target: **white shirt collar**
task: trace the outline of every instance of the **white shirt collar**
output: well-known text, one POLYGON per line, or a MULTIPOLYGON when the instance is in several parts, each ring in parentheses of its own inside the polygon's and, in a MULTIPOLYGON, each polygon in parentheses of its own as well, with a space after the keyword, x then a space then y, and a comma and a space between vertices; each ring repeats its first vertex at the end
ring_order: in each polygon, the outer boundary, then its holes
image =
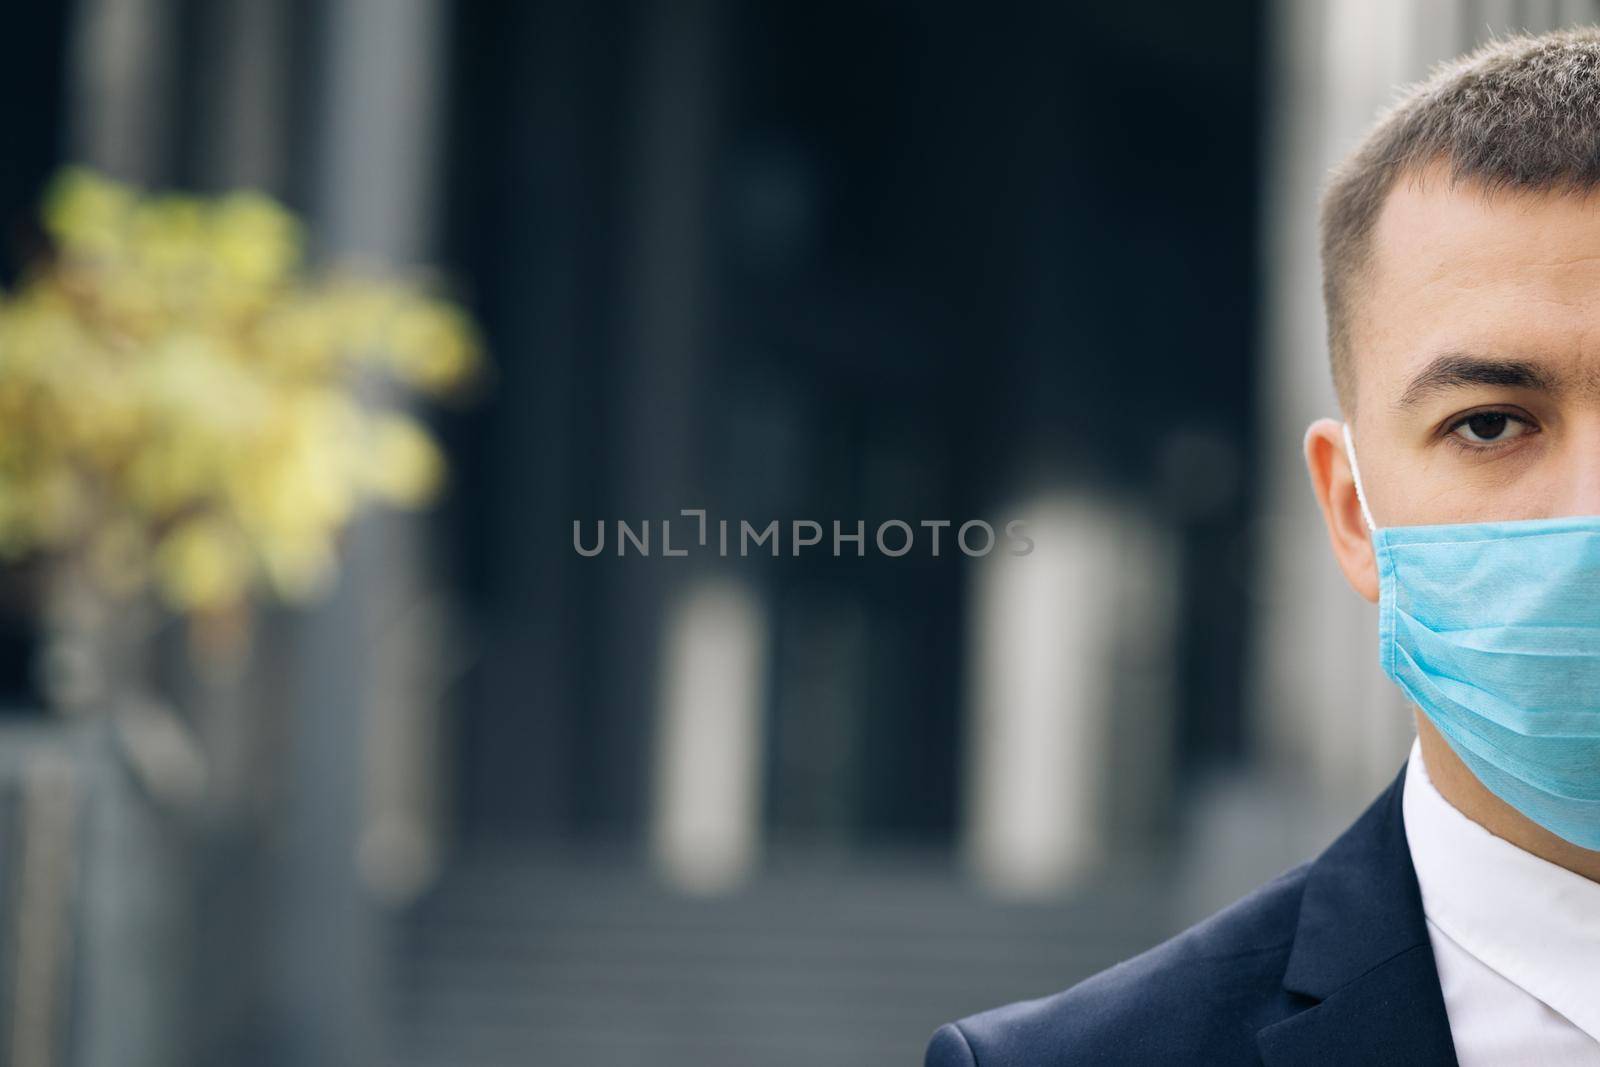
POLYGON ((1418 741, 1413 741, 1403 787, 1403 818, 1426 917, 1471 955, 1562 1015, 1590 1037, 1600 1041, 1600 884, 1527 852, 1488 831, 1451 805, 1428 778, 1418 741))

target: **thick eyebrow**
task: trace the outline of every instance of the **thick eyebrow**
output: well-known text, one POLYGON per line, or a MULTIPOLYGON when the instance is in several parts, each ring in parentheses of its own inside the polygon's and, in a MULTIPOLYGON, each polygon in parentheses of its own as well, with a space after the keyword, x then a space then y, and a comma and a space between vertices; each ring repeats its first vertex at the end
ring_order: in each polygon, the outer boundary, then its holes
POLYGON ((1413 407, 1425 398, 1449 389, 1473 386, 1496 386, 1547 391, 1553 391, 1556 385, 1554 379, 1536 364, 1518 359, 1485 357, 1462 352, 1447 352, 1433 360, 1411 379, 1396 405, 1401 408, 1413 407))

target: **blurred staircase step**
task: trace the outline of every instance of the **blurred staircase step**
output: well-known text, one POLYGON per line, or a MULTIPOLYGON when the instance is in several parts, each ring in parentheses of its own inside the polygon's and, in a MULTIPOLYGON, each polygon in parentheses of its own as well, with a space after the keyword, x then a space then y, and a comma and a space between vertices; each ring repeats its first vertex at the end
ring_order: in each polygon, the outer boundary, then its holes
POLYGON ((1007 1001, 1051 993, 1175 933, 1169 878, 1147 870, 1126 872, 1054 902, 998 902, 962 881, 943 857, 914 855, 870 866, 769 861, 768 873, 734 894, 712 898, 679 895, 627 862, 580 856, 529 858, 512 851, 486 849, 455 862, 446 880, 402 921, 390 1000, 389 1064, 393 1067, 499 1067, 503 1065, 698 1067, 917 1063, 927 1038, 939 1023, 1007 1001))

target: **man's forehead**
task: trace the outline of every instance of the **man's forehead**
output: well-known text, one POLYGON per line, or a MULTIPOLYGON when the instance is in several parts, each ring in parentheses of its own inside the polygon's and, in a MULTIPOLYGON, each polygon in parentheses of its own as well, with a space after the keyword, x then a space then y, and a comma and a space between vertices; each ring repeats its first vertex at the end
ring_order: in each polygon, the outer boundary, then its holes
POLYGON ((1549 382, 1593 379, 1600 371, 1600 192, 1490 190, 1472 181, 1452 182, 1441 167, 1403 177, 1389 194, 1373 232, 1372 257, 1358 317, 1358 359, 1377 370, 1387 394, 1441 356, 1454 353, 1525 362, 1542 367, 1549 382))
MULTIPOLYGON (((1373 281, 1415 285, 1436 282, 1474 283, 1501 282, 1520 288, 1534 282, 1559 285, 1569 273, 1579 276, 1591 271, 1600 276, 1600 190, 1571 191, 1491 188, 1470 179, 1452 181, 1442 165, 1402 175, 1388 195, 1373 230, 1373 281)), ((1572 295, 1589 295, 1586 287, 1572 295)))

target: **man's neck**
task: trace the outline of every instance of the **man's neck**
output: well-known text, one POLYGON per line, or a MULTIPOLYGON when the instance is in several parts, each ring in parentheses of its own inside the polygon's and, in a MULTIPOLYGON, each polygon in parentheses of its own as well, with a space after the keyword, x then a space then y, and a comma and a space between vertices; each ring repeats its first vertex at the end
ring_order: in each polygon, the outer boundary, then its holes
POLYGON ((1414 707, 1413 711, 1423 759, 1429 777, 1442 796, 1459 811, 1495 835, 1526 851, 1596 882, 1600 882, 1600 852, 1582 848, 1557 836, 1526 817, 1488 790, 1462 762, 1426 716, 1414 707))

